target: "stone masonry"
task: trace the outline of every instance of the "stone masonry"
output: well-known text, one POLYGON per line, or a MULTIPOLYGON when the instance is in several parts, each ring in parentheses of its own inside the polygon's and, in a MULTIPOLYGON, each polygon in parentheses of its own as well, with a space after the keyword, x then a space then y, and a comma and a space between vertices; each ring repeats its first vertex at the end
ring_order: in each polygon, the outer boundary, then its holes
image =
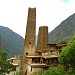
POLYGON ((48 42, 48 27, 46 26, 43 26, 39 27, 39 29, 38 39, 37 46, 37 50, 41 50, 46 49, 48 42))
POLYGON ((29 8, 28 13, 27 23, 26 32, 24 44, 24 50, 23 55, 21 59, 22 59, 21 63, 22 62, 21 66, 22 64, 21 71, 22 72, 21 75, 26 75, 27 73, 26 60, 26 55, 35 55, 35 43, 36 29, 36 8, 29 8))
POLYGON ((21 75, 32 75, 33 72, 37 72, 41 70, 45 70, 49 68, 51 66, 57 66, 59 64, 58 59, 59 54, 62 50, 62 47, 63 49, 66 45, 49 44, 48 41, 48 28, 47 26, 43 26, 39 27, 39 31, 37 45, 35 45, 36 31, 36 8, 29 8, 28 10, 28 14, 27 23, 26 32, 24 44, 24 48, 23 55, 21 57, 21 75))

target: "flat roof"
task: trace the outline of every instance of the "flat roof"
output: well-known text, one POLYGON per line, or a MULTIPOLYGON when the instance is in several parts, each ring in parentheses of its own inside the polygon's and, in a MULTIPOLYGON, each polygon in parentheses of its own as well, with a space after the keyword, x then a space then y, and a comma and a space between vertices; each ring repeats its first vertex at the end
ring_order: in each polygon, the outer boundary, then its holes
POLYGON ((19 60, 19 58, 15 58, 14 57, 10 58, 10 60, 19 60))
POLYGON ((43 49, 43 51, 58 51, 58 49, 48 48, 47 49, 43 49))
POLYGON ((46 59, 49 58, 58 58, 58 55, 50 55, 48 56, 44 56, 42 57, 46 59))
POLYGON ((43 56, 41 56, 35 55, 37 56, 25 56, 28 58, 39 58, 43 56))
POLYGON ((17 64, 13 63, 11 63, 15 66, 19 66, 19 64, 15 63, 17 64))
POLYGON ((28 65, 32 66, 47 66, 47 64, 43 63, 33 63, 28 65))
POLYGON ((47 55, 43 56, 39 56, 37 55, 35 56, 25 56, 28 58, 42 58, 40 57, 47 58, 58 58, 58 55, 49 55, 45 56, 47 55))

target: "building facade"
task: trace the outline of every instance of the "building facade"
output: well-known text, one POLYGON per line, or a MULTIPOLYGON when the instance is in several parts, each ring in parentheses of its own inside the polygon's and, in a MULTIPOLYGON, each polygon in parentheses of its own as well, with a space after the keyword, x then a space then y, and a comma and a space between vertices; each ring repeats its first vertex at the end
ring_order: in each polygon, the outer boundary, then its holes
POLYGON ((24 51, 22 56, 21 57, 21 75, 30 75, 34 72, 37 72, 41 70, 45 70, 51 66, 54 65, 52 66, 57 66, 58 64, 58 58, 60 51, 61 53, 62 48, 66 46, 66 45, 49 44, 48 41, 48 28, 47 26, 43 26, 39 27, 39 31, 38 36, 37 45, 35 45, 36 40, 35 42, 36 36, 36 8, 29 8, 28 12, 28 16, 27 23, 26 32, 24 46, 24 51))

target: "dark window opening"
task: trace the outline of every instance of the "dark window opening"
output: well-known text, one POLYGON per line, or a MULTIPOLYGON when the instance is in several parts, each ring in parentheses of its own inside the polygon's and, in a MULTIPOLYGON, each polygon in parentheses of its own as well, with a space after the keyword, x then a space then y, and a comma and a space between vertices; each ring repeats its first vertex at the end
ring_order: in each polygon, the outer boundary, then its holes
POLYGON ((52 53, 54 51, 51 51, 51 55, 52 53))
POLYGON ((27 55, 28 55, 27 51, 26 54, 27 55))
POLYGON ((32 71, 32 66, 31 68, 31 73, 32 71))
POLYGON ((40 51, 39 54, 40 55, 41 55, 40 51))
POLYGON ((31 42, 28 43, 31 44, 31 42))

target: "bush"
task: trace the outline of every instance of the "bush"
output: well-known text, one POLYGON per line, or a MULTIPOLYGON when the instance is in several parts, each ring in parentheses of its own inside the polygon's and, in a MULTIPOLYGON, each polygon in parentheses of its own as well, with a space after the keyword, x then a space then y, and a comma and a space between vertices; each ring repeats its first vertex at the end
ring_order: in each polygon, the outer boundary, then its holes
POLYGON ((66 73, 66 72, 63 66, 59 65, 56 67, 51 67, 47 70, 46 71, 42 71, 38 72, 38 75, 65 75, 66 73))

